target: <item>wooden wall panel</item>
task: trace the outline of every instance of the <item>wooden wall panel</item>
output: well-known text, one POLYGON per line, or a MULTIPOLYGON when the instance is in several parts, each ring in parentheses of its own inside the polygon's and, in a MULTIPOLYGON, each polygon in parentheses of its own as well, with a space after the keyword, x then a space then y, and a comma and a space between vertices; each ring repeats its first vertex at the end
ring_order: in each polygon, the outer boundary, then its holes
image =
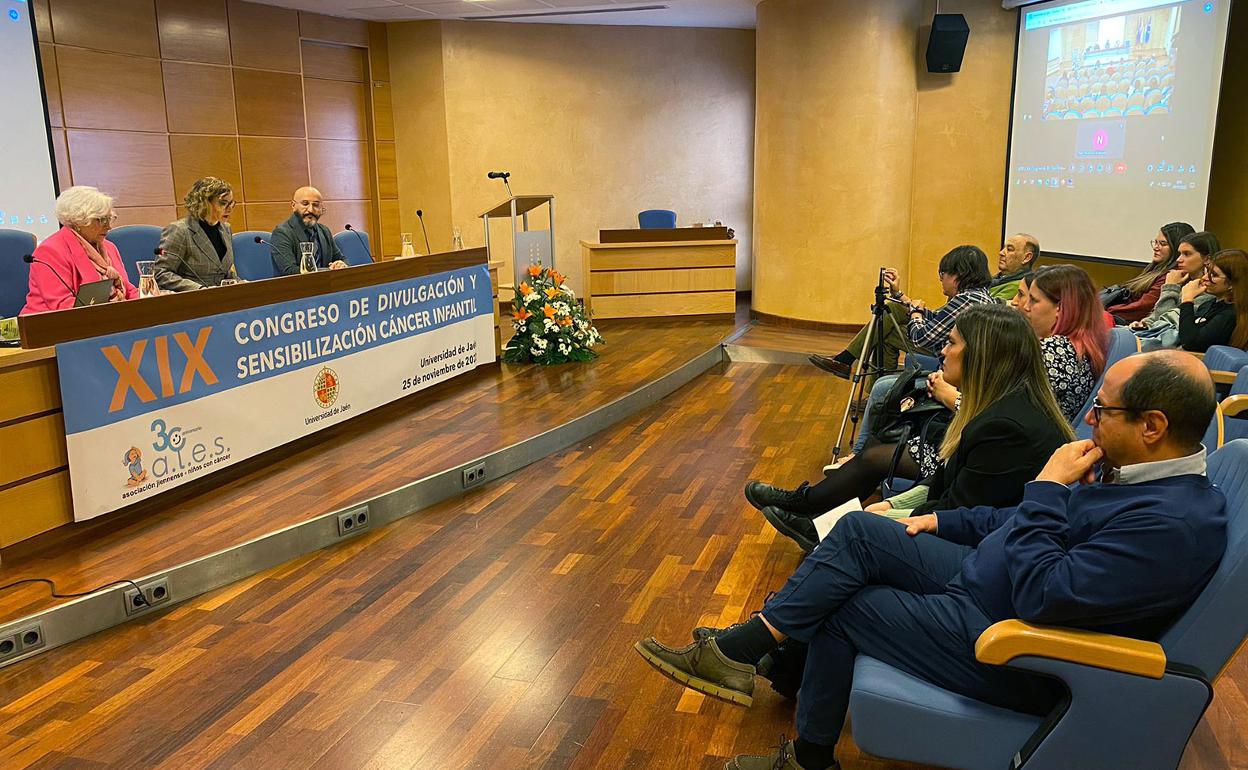
POLYGON ((396 157, 396 146, 394 142, 383 142, 379 141, 375 143, 376 151, 379 197, 384 199, 389 198, 398 198, 397 166, 396 157))
POLYGON ((299 75, 235 68, 233 73, 238 129, 239 133, 245 135, 300 137, 306 136, 304 122, 303 81, 299 75))
POLYGON ((370 78, 375 81, 383 81, 387 82, 391 81, 388 45, 388 32, 384 23, 371 22, 369 26, 369 44, 370 78))
MULTIPOLYGON (((279 203, 270 203, 248 204, 244 207, 247 221, 247 230, 270 231, 291 215, 292 210, 289 202, 279 203)), ((243 230, 236 227, 234 232, 240 232, 243 230)))
MULTIPOLYGON (((399 202, 395 200, 382 200, 380 204, 381 238, 382 253, 388 257, 398 256, 401 252, 401 227, 399 202)), ((414 243, 417 236, 413 234, 414 243)), ((423 237, 420 242, 423 246, 423 237)))
POLYGON ((237 136, 170 135, 169 143, 175 194, 180 202, 195 180, 205 176, 217 176, 232 186, 235 200, 242 201, 246 199, 246 192, 244 187, 237 136))
POLYGON ((156 7, 161 57, 167 60, 188 61, 222 64, 231 64, 230 42, 225 0, 156 0, 156 7))
POLYGON ((174 197, 168 142, 167 135, 111 131, 69 130, 68 145, 75 183, 95 186, 112 195, 119 206, 152 206, 167 205, 174 197))
POLYGON ((65 130, 53 129, 52 134, 54 157, 57 169, 57 180, 60 189, 64 189, 72 185, 72 176, 69 161, 69 157, 65 130))
POLYGON ((363 141, 368 140, 365 86, 361 84, 309 78, 304 79, 306 90, 307 128, 309 138, 358 140, 363 141))
POLYGON ((61 46, 57 52, 57 63, 66 126, 72 128, 89 128, 160 132, 167 131, 160 61, 61 46))
POLYGON ((375 82, 371 91, 373 100, 375 140, 380 141, 395 141, 392 101, 392 93, 390 84, 375 82))
POLYGON ((34 0, 33 4, 37 38, 40 42, 53 42, 53 35, 50 10, 48 6, 48 0, 34 0))
POLYGON ((370 240, 375 240, 375 235, 370 232, 370 223, 372 219, 372 207, 370 202, 366 200, 332 200, 326 199, 326 210, 320 221, 335 233, 343 231, 345 224, 351 223, 352 227, 369 233, 370 240))
POLYGON ((63 415, 59 412, 16 422, 0 426, 0 487, 17 481, 62 468, 67 465, 67 458, 63 415))
POLYGON ((295 190, 310 183, 306 142, 299 139, 291 139, 243 136, 239 140, 245 193, 249 202, 285 202, 290 200, 295 190))
POLYGON ((304 77, 310 77, 357 82, 364 82, 367 78, 367 49, 313 42, 304 40, 302 44, 303 70, 304 77))
POLYGON ((151 0, 55 0, 51 5, 51 18, 56 40, 59 44, 154 58, 160 55, 158 43, 155 8, 151 0))
POLYGON ((162 66, 168 129, 172 133, 226 134, 233 135, 237 132, 232 72, 230 68, 205 64, 165 61, 162 66))
POLYGON ((229 31, 233 65, 275 70, 300 73, 300 52, 298 15, 296 11, 264 5, 229 0, 228 8, 229 31))
POLYGON ((361 20, 339 18, 306 12, 299 12, 299 25, 300 35, 307 39, 332 42, 365 48, 370 46, 369 23, 361 20))
POLYGON ((64 121, 55 46, 47 43, 39 43, 40 60, 46 93, 49 123, 53 127, 64 127, 64 121))
POLYGON ((0 516, 0 547, 8 546, 42 532, 70 523, 71 498, 68 471, 63 471, 26 484, 18 485, 0 491, 0 511, 22 511, 22 516, 0 516))
POLYGON ((59 409, 62 405, 60 394, 57 366, 54 357, 15 365, 6 365, 0 372, 0 391, 6 395, 0 402, 0 424, 20 418, 59 409))
POLYGON ((115 226, 134 225, 150 225, 162 227, 178 218, 179 214, 176 206, 140 206, 130 207, 118 206, 114 208, 118 218, 115 226))
POLYGON ((323 140, 310 140, 308 146, 311 184, 320 190, 325 200, 361 200, 371 197, 367 142, 323 140))

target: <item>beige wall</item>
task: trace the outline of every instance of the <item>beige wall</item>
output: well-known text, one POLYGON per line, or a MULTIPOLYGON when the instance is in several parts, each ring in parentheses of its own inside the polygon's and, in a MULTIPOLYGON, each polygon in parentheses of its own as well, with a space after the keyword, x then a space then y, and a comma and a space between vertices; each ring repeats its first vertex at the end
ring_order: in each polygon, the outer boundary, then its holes
POLYGON ((505 196, 501 183, 486 179, 488 169, 509 169, 516 193, 550 193, 556 196, 556 255, 559 266, 571 276, 580 276, 580 239, 596 240, 599 228, 637 227, 636 212, 646 208, 675 208, 681 223, 719 219, 737 230, 740 284, 748 287, 752 198, 754 32, 747 30, 509 24, 454 22, 390 24, 391 73, 395 91, 403 230, 415 227, 414 209, 423 206, 434 244, 449 242, 452 225, 460 227, 468 247, 484 242, 479 214, 505 196), (418 104, 436 105, 440 97, 445 110, 442 124, 418 104), (449 178, 449 214, 441 182, 449 178))

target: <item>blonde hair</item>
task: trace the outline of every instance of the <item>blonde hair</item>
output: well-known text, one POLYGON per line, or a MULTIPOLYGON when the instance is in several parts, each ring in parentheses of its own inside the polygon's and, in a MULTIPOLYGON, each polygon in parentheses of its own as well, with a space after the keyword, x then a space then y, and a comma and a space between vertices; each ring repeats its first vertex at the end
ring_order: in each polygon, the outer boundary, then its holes
POLYGON ((57 198, 55 204, 55 214, 60 224, 78 227, 87 225, 95 220, 107 218, 113 213, 114 199, 110 196, 91 186, 72 186, 63 191, 57 198))
POLYGON ((998 400, 1019 389, 1025 390, 1032 404, 1058 426, 1068 442, 1076 437, 1067 419, 1062 413, 1054 395, 1037 336, 1020 313, 1001 304, 976 304, 960 314, 955 323, 955 328, 966 342, 962 360, 961 403, 947 430, 939 452, 941 458, 947 462, 955 453, 966 425, 998 400))
POLYGON ((215 177, 204 177, 195 181, 184 198, 184 202, 189 214, 196 218, 203 219, 209 211, 211 202, 232 191, 231 187, 227 182, 215 177))

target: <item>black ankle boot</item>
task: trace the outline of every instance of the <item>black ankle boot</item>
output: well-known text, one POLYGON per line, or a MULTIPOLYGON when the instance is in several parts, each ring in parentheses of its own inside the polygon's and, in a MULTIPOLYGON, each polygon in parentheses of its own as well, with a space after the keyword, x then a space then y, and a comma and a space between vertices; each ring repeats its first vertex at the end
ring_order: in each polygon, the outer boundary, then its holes
POLYGON ((757 509, 761 510, 768 507, 777 507, 793 512, 803 514, 807 512, 806 492, 809 486, 808 482, 803 482, 796 490, 789 491, 760 482, 751 480, 745 486, 744 494, 750 504, 757 509))

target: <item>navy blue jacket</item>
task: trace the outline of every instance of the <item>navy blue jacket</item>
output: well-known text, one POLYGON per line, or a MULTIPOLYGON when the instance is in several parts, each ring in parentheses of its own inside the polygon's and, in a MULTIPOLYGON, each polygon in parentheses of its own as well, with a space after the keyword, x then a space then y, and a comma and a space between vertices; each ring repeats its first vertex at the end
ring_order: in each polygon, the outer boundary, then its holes
POLYGON ((1226 546, 1225 496, 1204 476, 1183 475, 1130 485, 1096 484, 1069 488, 1053 482, 1037 481, 1027 484, 1022 503, 1013 509, 968 508, 937 512, 939 538, 977 547, 963 562, 961 572, 949 586, 966 591, 992 621, 1016 618, 1035 623, 1076 627, 1153 640, 1196 598, 1217 568, 1226 546))

